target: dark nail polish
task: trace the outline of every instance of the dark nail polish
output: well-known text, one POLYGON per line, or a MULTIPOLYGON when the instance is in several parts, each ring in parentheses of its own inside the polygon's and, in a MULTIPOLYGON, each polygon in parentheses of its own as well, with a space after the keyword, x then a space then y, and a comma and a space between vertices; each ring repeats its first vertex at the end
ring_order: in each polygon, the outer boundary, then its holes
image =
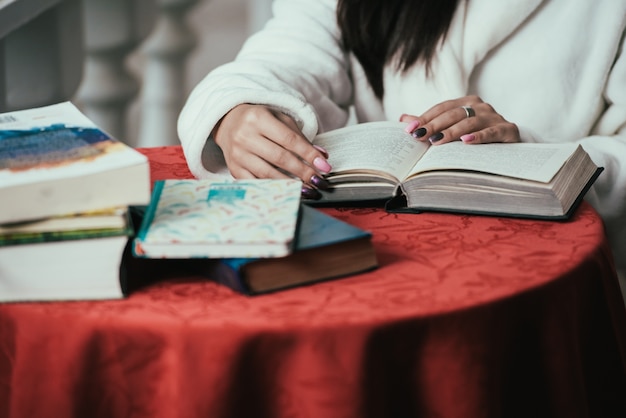
POLYGON ((321 177, 317 175, 313 175, 310 180, 310 183, 320 189, 326 189, 330 186, 329 185, 328 181, 321 177))
POLYGON ((413 132, 412 135, 416 138, 420 138, 426 135, 427 131, 425 128, 421 127, 413 132))
POLYGON ((440 133, 435 134, 428 138, 431 143, 435 143, 439 141, 444 137, 443 133, 440 132, 440 133))
POLYGON ((321 196, 320 192, 315 189, 309 187, 303 186, 301 190, 301 195, 303 199, 317 200, 321 198, 321 196))

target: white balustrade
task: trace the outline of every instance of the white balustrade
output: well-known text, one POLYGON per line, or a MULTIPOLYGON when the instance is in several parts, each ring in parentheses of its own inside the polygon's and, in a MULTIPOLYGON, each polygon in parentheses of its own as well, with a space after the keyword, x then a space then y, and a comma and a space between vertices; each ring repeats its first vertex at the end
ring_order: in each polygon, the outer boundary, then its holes
MULTIPOLYGON (((186 18, 198 3, 217 0, 0 0, 0 111, 38 106, 71 99, 95 122, 116 137, 135 146, 153 146, 177 144, 176 121, 190 87, 186 65, 199 36, 220 36, 208 28, 196 25, 192 28, 186 18), (130 121, 136 129, 131 136, 129 128, 130 121), (130 109, 136 104, 136 116, 130 109), (129 59, 138 65, 129 66, 129 59)), ((251 33, 261 28, 270 16, 272 0, 221 0, 223 7, 230 7, 241 12, 242 31, 251 33)), ((209 55, 215 51, 205 50, 197 53, 209 55)))
POLYGON ((126 117, 130 103, 136 99, 142 83, 128 69, 126 63, 129 54, 136 49, 152 29, 156 16, 156 8, 153 0, 84 0, 85 42, 87 51, 84 78, 76 97, 77 103, 93 121, 114 136, 123 141, 133 143, 127 136, 126 117))
POLYGON ((190 28, 185 18, 188 11, 196 4, 198 0, 157 0, 160 11, 156 26, 142 47, 145 58, 143 77, 144 82, 141 97, 141 120, 138 146, 157 146, 178 144, 176 125, 179 112, 186 97, 185 80, 186 62, 189 55, 196 43, 196 35, 190 28))

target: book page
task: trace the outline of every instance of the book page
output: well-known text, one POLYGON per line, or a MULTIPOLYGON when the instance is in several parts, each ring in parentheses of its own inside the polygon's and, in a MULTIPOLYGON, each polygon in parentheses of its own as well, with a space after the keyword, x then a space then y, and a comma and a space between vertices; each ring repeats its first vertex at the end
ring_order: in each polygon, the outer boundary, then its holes
POLYGON ((427 153, 415 166, 411 171, 411 175, 421 172, 433 170, 452 169, 477 171, 548 183, 577 148, 578 144, 542 144, 520 143, 506 144, 500 143, 492 144, 470 145, 458 141, 430 147, 427 153))
POLYGON ((405 123, 395 122, 371 122, 362 124, 354 125, 318 135, 312 143, 326 149, 329 154, 329 162, 333 168, 333 173, 343 171, 353 170, 357 171, 374 170, 387 172, 399 179, 404 178, 416 161, 428 149, 427 145, 414 139, 411 135, 404 131, 405 123))

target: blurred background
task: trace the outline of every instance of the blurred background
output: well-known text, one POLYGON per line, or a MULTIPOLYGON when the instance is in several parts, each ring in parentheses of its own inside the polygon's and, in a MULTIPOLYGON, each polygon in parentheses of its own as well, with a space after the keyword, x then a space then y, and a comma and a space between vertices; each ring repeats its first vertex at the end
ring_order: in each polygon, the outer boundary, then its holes
POLYGON ((271 0, 0 0, 0 112, 9 111, 70 100, 106 131, 132 146, 155 146, 177 144, 175 121, 182 104, 191 90, 209 70, 233 59, 247 37, 261 27, 271 15, 271 0))

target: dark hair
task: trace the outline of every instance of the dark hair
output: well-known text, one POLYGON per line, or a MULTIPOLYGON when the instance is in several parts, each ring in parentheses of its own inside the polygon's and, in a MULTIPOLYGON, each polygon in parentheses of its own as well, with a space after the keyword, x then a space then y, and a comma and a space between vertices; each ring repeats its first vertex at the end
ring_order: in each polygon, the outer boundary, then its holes
POLYGON ((362 65, 368 80, 378 98, 382 98, 384 93, 383 78, 383 68, 397 59, 397 70, 405 71, 419 60, 423 60, 428 72, 437 47, 446 35, 459 0, 338 0, 337 13, 338 23, 341 30, 341 39, 345 48, 353 53, 362 65))

